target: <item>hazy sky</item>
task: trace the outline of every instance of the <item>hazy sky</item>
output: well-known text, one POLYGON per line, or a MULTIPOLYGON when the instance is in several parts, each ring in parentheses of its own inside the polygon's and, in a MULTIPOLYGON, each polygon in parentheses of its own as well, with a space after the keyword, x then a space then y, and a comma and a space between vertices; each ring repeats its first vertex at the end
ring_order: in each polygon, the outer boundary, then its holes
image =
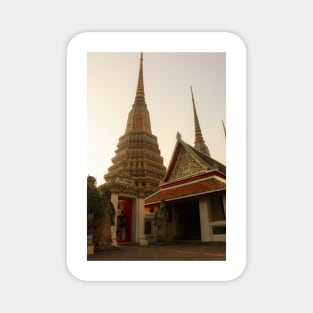
MULTIPOLYGON (((143 69, 145 93, 145 97, 150 117, 152 133, 157 136, 161 155, 164 159, 164 166, 168 166, 176 141, 176 132, 180 132, 184 141, 193 146, 195 138, 193 109, 190 86, 192 86, 200 125, 203 137, 211 153, 211 157, 224 164, 226 160, 226 144, 222 121, 226 124, 226 53, 143 53, 143 69)), ((115 155, 119 138, 125 133, 127 118, 135 99, 136 90, 139 71, 140 53, 88 53, 87 71, 88 89, 87 123, 88 127, 87 140, 88 157, 87 174, 94 176, 97 180, 98 185, 104 183, 103 176, 112 164, 111 160, 115 155)))

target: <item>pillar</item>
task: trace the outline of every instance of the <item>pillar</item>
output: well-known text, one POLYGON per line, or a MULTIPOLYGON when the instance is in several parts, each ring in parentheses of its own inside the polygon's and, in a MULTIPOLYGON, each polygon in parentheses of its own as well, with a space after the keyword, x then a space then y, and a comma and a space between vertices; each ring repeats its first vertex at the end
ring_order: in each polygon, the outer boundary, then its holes
POLYGON ((138 207, 137 198, 133 198, 132 201, 132 228, 131 241, 134 242, 138 242, 138 207))
POLYGON ((137 201, 137 208, 138 226, 138 240, 140 245, 147 245, 148 243, 148 242, 145 237, 144 228, 145 219, 144 204, 144 199, 142 198, 138 198, 137 201))
POLYGON ((112 202, 115 209, 116 214, 115 215, 115 226, 111 226, 111 231, 112 245, 116 247, 117 246, 116 235, 117 216, 118 200, 118 194, 112 193, 111 196, 111 202, 112 202))
POLYGON ((210 217, 209 212, 211 209, 211 204, 208 198, 203 198, 199 199, 199 213, 200 217, 201 237, 201 241, 203 242, 207 242, 212 241, 212 236, 210 226, 210 217))

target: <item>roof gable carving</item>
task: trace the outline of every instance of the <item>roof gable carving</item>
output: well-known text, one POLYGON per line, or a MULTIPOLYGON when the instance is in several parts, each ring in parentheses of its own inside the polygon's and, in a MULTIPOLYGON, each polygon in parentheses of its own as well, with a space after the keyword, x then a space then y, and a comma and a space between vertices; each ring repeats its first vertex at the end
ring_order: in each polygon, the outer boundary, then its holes
POLYGON ((218 170, 218 171, 226 174, 226 170, 225 166, 194 148, 189 145, 182 140, 179 133, 177 137, 177 142, 173 152, 171 160, 164 178, 163 183, 167 183, 179 179, 206 172, 212 170, 218 170))
POLYGON ((192 175, 196 173, 203 172, 201 171, 206 170, 206 167, 197 160, 194 155, 183 146, 181 146, 181 148, 179 152, 179 154, 174 165, 173 170, 170 177, 169 177, 168 181, 171 181, 180 178, 192 175))

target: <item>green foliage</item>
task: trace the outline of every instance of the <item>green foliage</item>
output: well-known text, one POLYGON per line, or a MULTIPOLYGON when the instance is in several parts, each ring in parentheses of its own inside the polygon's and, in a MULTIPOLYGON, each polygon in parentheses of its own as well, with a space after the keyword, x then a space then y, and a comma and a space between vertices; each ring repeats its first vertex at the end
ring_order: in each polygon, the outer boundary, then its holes
POLYGON ((97 187, 96 186, 96 180, 93 176, 88 176, 87 179, 87 234, 91 234, 92 230, 93 218, 94 214, 102 208, 103 204, 103 200, 101 195, 97 187))
POLYGON ((96 186, 96 181, 93 176, 88 176, 87 179, 87 214, 91 214, 95 213, 98 209, 102 207, 102 198, 96 186))

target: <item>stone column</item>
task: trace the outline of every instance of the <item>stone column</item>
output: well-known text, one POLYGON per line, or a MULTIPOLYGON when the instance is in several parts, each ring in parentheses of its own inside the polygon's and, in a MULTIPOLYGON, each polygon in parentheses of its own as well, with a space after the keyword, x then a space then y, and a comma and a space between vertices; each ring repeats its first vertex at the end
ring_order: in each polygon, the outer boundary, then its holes
POLYGON ((142 245, 148 245, 148 242, 145 237, 144 230, 145 217, 144 210, 144 200, 143 198, 139 198, 137 201, 137 206, 138 212, 137 217, 138 215, 138 224, 139 244, 142 245))
POLYGON ((118 199, 118 194, 113 194, 112 192, 111 197, 111 201, 113 204, 116 212, 115 219, 115 226, 111 226, 111 231, 112 241, 112 246, 118 247, 116 246, 118 245, 116 239, 117 217, 118 199))
POLYGON ((132 230, 132 236, 131 238, 132 242, 137 242, 139 241, 138 237, 138 207, 137 198, 133 198, 132 201, 132 226, 131 224, 132 230))
POLYGON ((201 237, 201 241, 204 242, 208 242, 212 241, 212 236, 210 226, 210 219, 209 210, 211 210, 211 204, 209 198, 203 198, 199 199, 199 211, 200 217, 201 237))

